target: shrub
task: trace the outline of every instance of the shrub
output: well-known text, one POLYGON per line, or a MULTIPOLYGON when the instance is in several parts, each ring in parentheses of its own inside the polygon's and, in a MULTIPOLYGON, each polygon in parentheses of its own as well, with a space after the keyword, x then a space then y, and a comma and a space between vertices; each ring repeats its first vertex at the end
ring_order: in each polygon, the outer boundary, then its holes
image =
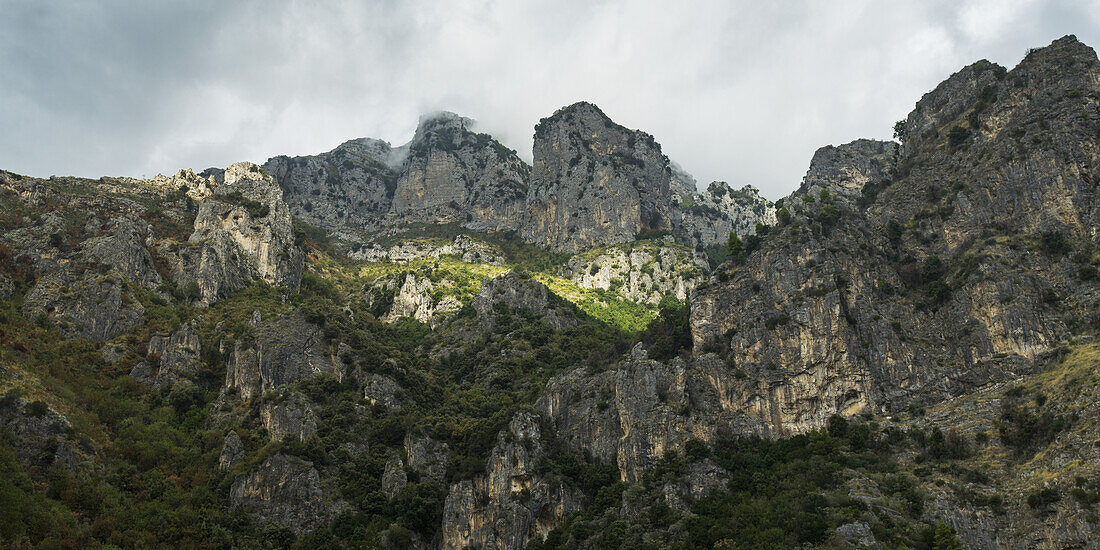
POLYGON ((1061 497, 1055 488, 1046 488, 1034 491, 1028 495, 1027 502, 1029 507, 1035 510, 1044 511, 1048 510, 1051 505, 1060 501, 1061 497))
POLYGON ((777 219, 780 225, 784 226, 789 224, 791 220, 791 215, 788 209, 782 206, 777 212, 777 219))
POLYGON ((971 132, 967 129, 960 126, 955 126, 948 132, 948 140, 949 144, 953 149, 959 146, 969 138, 971 132))
POLYGON ((1053 231, 1046 231, 1041 233, 1038 240, 1040 249, 1044 252, 1052 256, 1060 256, 1073 249, 1063 233, 1054 229, 1053 231))
POLYGON ((744 245, 742 241, 735 232, 731 232, 727 244, 727 252, 730 259, 736 263, 740 263, 743 259, 744 253, 744 245))

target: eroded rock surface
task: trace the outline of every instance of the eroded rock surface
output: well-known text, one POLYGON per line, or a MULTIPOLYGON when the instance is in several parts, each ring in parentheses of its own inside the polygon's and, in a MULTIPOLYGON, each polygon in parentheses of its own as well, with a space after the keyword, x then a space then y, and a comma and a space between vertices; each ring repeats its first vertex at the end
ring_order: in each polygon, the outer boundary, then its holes
POLYGON ((273 524, 286 527, 298 533, 308 532, 331 521, 337 513, 346 507, 345 503, 333 499, 331 493, 327 493, 313 464, 296 457, 276 453, 253 470, 236 478, 230 490, 230 500, 233 506, 243 509, 259 522, 265 524, 273 524))
POLYGON ((292 382, 325 374, 338 374, 332 361, 321 329, 306 320, 301 313, 292 313, 260 324, 256 328, 253 342, 237 342, 228 361, 226 383, 227 389, 237 392, 242 399, 249 399, 292 382))
POLYGON ((544 453, 537 416, 521 412, 511 422, 507 430, 502 431, 487 463, 486 476, 452 485, 444 507, 442 548, 459 549, 470 547, 492 549, 524 548, 530 539, 545 537, 548 532, 581 506, 581 493, 558 480, 543 479, 534 472, 544 453))

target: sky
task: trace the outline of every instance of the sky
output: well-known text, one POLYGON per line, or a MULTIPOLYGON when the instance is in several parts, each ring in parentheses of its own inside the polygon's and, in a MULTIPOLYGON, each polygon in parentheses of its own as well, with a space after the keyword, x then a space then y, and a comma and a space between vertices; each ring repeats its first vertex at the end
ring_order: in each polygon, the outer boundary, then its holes
POLYGON ((816 148, 862 138, 890 139, 894 122, 905 117, 920 97, 961 67, 983 58, 1011 68, 1031 49, 1071 33, 1094 48, 1100 45, 1100 9, 1094 0, 1047 2, 1023 0, 903 1, 573 1, 459 0, 421 1, 76 1, 0 0, 0 168, 27 175, 150 176, 247 160, 260 163, 272 156, 317 154, 355 137, 375 137, 398 145, 411 139, 420 114, 446 109, 477 120, 477 131, 490 133, 530 162, 534 124, 559 108, 581 100, 594 102, 619 124, 652 133, 669 157, 695 176, 702 187, 714 180, 756 185, 768 199, 781 198, 797 187, 816 148))

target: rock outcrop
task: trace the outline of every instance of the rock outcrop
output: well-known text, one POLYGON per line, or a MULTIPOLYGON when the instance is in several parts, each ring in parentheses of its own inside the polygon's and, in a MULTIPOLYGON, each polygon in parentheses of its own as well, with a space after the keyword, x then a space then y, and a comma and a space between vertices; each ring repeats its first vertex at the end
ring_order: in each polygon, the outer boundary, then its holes
POLYGON ((506 262, 499 249, 491 245, 471 238, 465 235, 458 235, 451 243, 445 244, 430 240, 406 241, 387 247, 374 244, 356 247, 348 252, 348 258, 370 262, 404 262, 424 258, 434 258, 451 255, 456 256, 466 263, 474 263, 500 265, 506 262))
POLYGON ((551 304, 546 286, 530 277, 513 272, 509 272, 503 276, 487 280, 482 285, 481 291, 473 300, 471 305, 477 314, 479 325, 484 331, 492 331, 496 326, 502 311, 513 312, 528 312, 532 315, 547 322, 559 330, 573 325, 573 318, 564 308, 555 307, 551 304))
POLYGON ((288 528, 298 533, 308 532, 328 523, 342 510, 346 508, 347 504, 333 498, 333 494, 322 487, 319 474, 310 462, 283 454, 275 454, 253 470, 236 478, 230 490, 229 496, 232 506, 241 508, 262 524, 273 524, 288 528))
POLYGON ((422 322, 435 326, 448 314, 458 311, 463 306, 454 296, 445 296, 437 299, 434 292, 435 288, 431 279, 427 277, 419 277, 413 273, 408 273, 396 293, 390 311, 383 317, 384 321, 391 322, 404 317, 410 317, 422 322))
POLYGON ((405 469, 404 463, 399 455, 394 455, 386 464, 384 472, 380 481, 382 486, 383 493, 390 499, 394 498, 408 483, 408 478, 405 469))
POLYGON ((63 268, 46 275, 40 279, 26 296, 23 311, 28 318, 35 319, 41 316, 46 316, 54 321, 64 335, 97 342, 101 342, 130 330, 140 322, 145 310, 127 291, 125 280, 115 274, 110 273, 103 275, 63 268))
POLYGON ((704 280, 709 266, 703 255, 685 247, 668 243, 643 241, 598 249, 573 256, 563 270, 563 274, 573 280, 580 288, 609 290, 635 302, 657 304, 667 295, 684 302, 695 286, 704 280))
POLYGON ((451 113, 441 112, 421 118, 413 139, 408 144, 394 148, 387 143, 369 139, 352 140, 327 153, 309 157, 274 157, 263 166, 287 193, 287 200, 296 215, 351 241, 362 242, 366 230, 405 228, 414 223, 455 223, 479 231, 498 231, 516 229, 526 196, 530 167, 513 152, 489 136, 472 131, 472 121, 451 113))
POLYGON ((487 463, 485 477, 459 482, 451 487, 444 506, 442 534, 442 547, 447 550, 468 548, 499 549, 523 549, 531 539, 542 538, 581 506, 581 493, 558 480, 544 479, 535 472, 544 452, 537 417, 528 413, 519 413, 512 420, 507 430, 502 431, 487 463))
POLYGON ((0 428, 6 431, 10 436, 15 449, 15 456, 21 464, 37 473, 44 474, 54 467, 70 471, 75 470, 80 462, 94 455, 94 449, 85 447, 72 438, 73 428, 68 419, 41 401, 28 401, 20 397, 17 392, 10 392, 0 397, 0 428))
POLYGON ((405 392, 397 382, 392 378, 388 376, 371 373, 364 376, 363 386, 364 388, 364 398, 373 405, 380 405, 384 407, 388 410, 398 410, 406 403, 405 392))
POLYGON ((317 417, 307 399, 299 393, 292 393, 263 403, 260 410, 260 419, 271 440, 276 441, 281 441, 289 437, 302 441, 307 440, 317 432, 317 417))
POLYGON ((389 211, 398 178, 398 171, 407 151, 407 147, 393 148, 386 142, 372 139, 354 139, 342 144, 331 151, 313 156, 286 157, 280 156, 269 159, 263 166, 285 192, 286 201, 295 216, 313 225, 326 228, 338 234, 352 235, 363 225, 389 211))
POLYGON ((666 363, 650 359, 643 346, 639 343, 632 351, 630 358, 622 361, 614 369, 596 373, 580 369, 552 378, 535 407, 554 425, 557 435, 571 447, 600 462, 616 464, 623 481, 638 482, 645 468, 659 459, 669 450, 680 450, 690 438, 709 442, 722 429, 734 429, 747 433, 760 433, 760 423, 742 414, 733 403, 722 403, 718 389, 733 380, 733 375, 723 376, 720 364, 714 357, 704 357, 690 364, 677 357, 666 363))
POLYGON ((697 292, 691 307, 696 350, 715 349, 724 355, 730 367, 758 385, 758 411, 770 410, 772 428, 796 433, 820 426, 830 414, 891 410, 916 400, 933 400, 1030 371, 1065 333, 1064 315, 1090 317, 1089 284, 1074 274, 1075 267, 1063 259, 1078 249, 1095 247, 1098 210, 1095 179, 1100 163, 1094 137, 1100 118, 1078 114, 1087 97, 1100 92, 1100 67, 1093 52, 1070 37, 1031 53, 1011 72, 983 62, 962 70, 920 101, 903 128, 904 144, 892 169, 893 146, 866 141, 820 150, 801 189, 784 202, 792 218, 764 238, 763 244, 723 281, 697 292), (1038 120, 1049 121, 1042 146, 1022 147, 1022 140, 1038 129, 1038 120), (1060 296, 1057 307, 1043 299, 1060 296))
POLYGON ((725 244, 732 232, 741 237, 755 233, 757 224, 774 225, 776 221, 776 209, 774 204, 761 196, 756 188, 750 185, 745 185, 739 190, 734 189, 725 182, 713 182, 701 194, 681 195, 675 205, 675 233, 677 240, 686 244, 703 245, 725 244))
POLYGON ((395 190, 391 212, 405 222, 414 221, 439 223, 458 222, 471 229, 496 231, 515 229, 526 198, 529 167, 515 153, 486 134, 478 134, 471 131, 472 121, 447 111, 423 117, 409 146, 409 152, 395 190))
POLYGON ((267 322, 258 323, 252 342, 237 342, 228 361, 226 380, 226 388, 246 400, 295 381, 315 377, 326 373, 339 375, 332 360, 321 329, 307 321, 301 313, 292 313, 267 322))
POLYGON ((449 450, 447 444, 425 436, 419 436, 409 433, 405 437, 404 445, 408 468, 419 473, 421 481, 441 483, 446 479, 447 465, 450 459, 449 450))
POLYGON ((201 345, 197 333, 197 322, 193 320, 182 325, 177 331, 168 336, 154 335, 147 346, 148 353, 146 359, 136 364, 130 374, 139 382, 159 388, 169 387, 182 380, 194 381, 202 366, 200 357, 201 345))
POLYGON ((231 468, 244 457, 245 453, 242 440, 236 431, 230 431, 224 439, 222 449, 219 455, 219 468, 222 470, 228 470, 231 468))
POLYGON ((181 288, 195 282, 199 288, 201 303, 212 303, 255 281, 296 290, 302 276, 303 256, 296 244, 292 219, 281 190, 267 174, 254 164, 238 162, 226 169, 223 183, 217 186, 209 197, 199 203, 194 232, 189 239, 190 246, 181 249, 173 271, 173 278, 181 288))
POLYGON ((586 247, 633 241, 642 232, 672 231, 672 219, 669 164, 660 147, 649 134, 628 129, 614 123, 594 104, 580 102, 559 110, 536 125, 534 141, 534 160, 523 235, 525 239, 555 251, 573 252, 586 247))

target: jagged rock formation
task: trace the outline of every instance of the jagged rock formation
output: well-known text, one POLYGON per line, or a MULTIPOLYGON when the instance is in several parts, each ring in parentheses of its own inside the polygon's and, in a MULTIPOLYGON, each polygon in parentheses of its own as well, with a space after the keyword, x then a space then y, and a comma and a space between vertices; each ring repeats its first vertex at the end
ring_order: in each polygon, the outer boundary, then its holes
POLYGON ((281 441, 291 436, 299 441, 305 441, 317 432, 317 418, 307 399, 298 392, 265 402, 260 408, 260 419, 271 440, 276 441, 281 441))
POLYGON ((246 400, 292 382, 328 373, 337 373, 320 328, 310 323, 299 313, 292 313, 267 322, 261 322, 255 328, 256 333, 252 342, 237 342, 228 361, 225 386, 229 391, 239 394, 240 398, 246 400))
POLYGON ((169 387, 183 380, 194 381, 202 366, 200 359, 201 345, 196 331, 197 323, 193 320, 182 325, 177 331, 166 337, 158 335, 152 337, 148 345, 148 354, 145 361, 137 362, 131 372, 131 376, 139 382, 159 388, 169 387))
POLYGON ((340 511, 346 508, 346 503, 335 501, 322 485, 317 471, 310 462, 283 454, 276 454, 265 461, 252 471, 236 478, 230 490, 230 500, 233 506, 246 510, 261 523, 279 525, 300 533, 312 530, 331 521, 340 511))
POLYGON ((366 223, 389 211, 398 178, 397 172, 407 152, 407 147, 393 148, 386 142, 372 139, 353 139, 328 152, 313 156, 292 157, 280 156, 268 160, 263 166, 285 192, 286 201, 294 215, 310 224, 349 234, 361 224, 366 223))
POLYGON ((409 153, 395 191, 391 213, 408 220, 442 223, 459 220, 465 227, 477 230, 497 230, 514 229, 526 195, 529 168, 515 153, 487 135, 470 132, 471 120, 444 112, 422 118, 409 148, 409 153))
POLYGON ((555 307, 551 304, 546 286, 532 278, 511 272, 497 278, 486 280, 482 285, 481 291, 470 304, 477 313, 479 325, 484 331, 491 331, 496 326, 502 307, 505 311, 527 312, 547 322, 559 330, 572 325, 571 315, 560 307, 555 307))
POLYGON ((240 436, 234 431, 230 431, 224 439, 222 449, 219 455, 219 468, 222 470, 228 470, 231 468, 245 456, 245 451, 240 436))
POLYGON ((409 272, 394 297, 391 309, 383 319, 389 323, 403 317, 410 317, 422 322, 434 325, 438 323, 445 315, 459 310, 462 305, 454 296, 445 296, 437 301, 434 292, 435 287, 429 277, 421 277, 409 272))
POLYGON ((388 498, 392 499, 407 485, 408 479, 405 469, 404 463, 399 455, 395 454, 386 464, 384 472, 381 479, 381 483, 383 492, 388 498))
MULTIPOLYGON (((411 142, 398 148, 373 139, 350 140, 329 152, 307 157, 274 157, 263 165, 284 190, 293 214, 353 244, 349 256, 370 261, 398 260, 433 252, 399 246, 386 248, 368 243, 379 229, 386 235, 398 233, 417 223, 454 223, 476 231, 518 231, 526 240, 557 251, 571 252, 592 246, 633 241, 638 235, 674 231, 681 243, 708 245, 726 241, 731 230, 743 235, 753 232, 757 222, 774 223, 773 206, 750 186, 733 192, 724 183, 698 194, 693 177, 677 165, 673 170, 653 136, 616 125, 593 104, 582 102, 563 108, 538 124, 535 137, 533 169, 489 135, 472 132, 472 121, 446 111, 423 117, 411 142)), ((189 184, 187 188, 204 189, 202 182, 189 184)), ((179 185, 190 180, 177 174, 179 185)))
POLYGON ((704 279, 709 266, 703 255, 690 249, 666 243, 650 242, 637 242, 598 249, 573 256, 563 270, 563 274, 571 279, 582 288, 590 289, 594 288, 613 291, 632 301, 656 304, 665 296, 670 296, 684 302, 696 285, 704 279))
POLYGON ((63 470, 72 471, 76 469, 79 463, 95 453, 95 449, 83 446, 72 438, 73 428, 68 419, 41 401, 28 401, 22 398, 16 393, 9 393, 0 397, 0 427, 8 433, 16 443, 16 458, 24 465, 43 475, 55 467, 63 470))
POLYGON ((691 314, 697 349, 717 349, 757 387, 773 428, 797 432, 821 425, 829 414, 891 409, 915 399, 934 399, 1028 371, 1065 333, 1064 314, 1088 317, 1093 304, 1081 298, 1091 292, 1064 257, 1070 253, 1043 241, 1095 244, 1097 215, 1096 174, 1099 168, 1095 136, 1098 118, 1078 114, 1098 88, 1100 68, 1092 51, 1069 37, 1032 53, 1010 73, 984 61, 967 68, 924 97, 904 126, 905 141, 892 179, 882 182, 893 147, 864 141, 818 152, 801 191, 785 202, 793 217, 725 281, 697 293, 691 314), (1022 148, 1021 141, 1043 119, 1050 125, 1042 146, 1022 148), (1043 297, 1060 296, 1057 306, 1043 297))
POLYGON ((295 242, 292 220, 281 190, 259 167, 250 163, 236 163, 225 171, 224 182, 216 187, 211 195, 200 203, 195 221, 195 230, 188 240, 190 247, 182 248, 173 269, 173 278, 181 286, 196 283, 203 303, 211 303, 224 297, 230 292, 248 285, 255 280, 296 289, 302 274, 302 255, 295 242))
POLYGON ((793 195, 793 199, 808 195, 818 198, 822 190, 852 199, 858 199, 867 184, 880 182, 890 177, 899 151, 896 143, 862 139, 839 146, 825 146, 816 151, 810 163, 810 167, 800 187, 793 195))
POLYGON ((447 444, 425 436, 416 436, 410 433, 405 437, 404 446, 408 468, 419 473, 422 480, 438 483, 444 482, 446 474, 449 457, 447 444))
MULTIPOLYGON (((84 230, 104 234, 84 240, 76 251, 66 254, 57 247, 70 248, 62 236, 65 222, 58 216, 51 216, 44 228, 47 233, 39 237, 53 245, 54 251, 42 250, 40 265, 44 274, 26 296, 23 311, 30 319, 44 315, 52 318, 67 335, 94 341, 104 341, 131 329, 139 322, 144 311, 141 305, 132 300, 127 288, 127 280, 139 288, 156 289, 162 281, 154 267, 152 257, 147 247, 152 239, 149 223, 130 213, 108 221, 105 228, 99 220, 86 225, 84 230), (89 266, 98 266, 97 270, 89 270, 89 266)), ((15 238, 19 241, 35 238, 28 232, 15 238)), ((29 253, 35 248, 27 248, 24 253, 29 253)))
POLYGON ((544 479, 535 472, 544 453, 537 417, 528 413, 521 413, 512 419, 507 430, 500 433, 487 464, 485 477, 460 482, 452 486, 444 506, 442 548, 447 550, 468 548, 501 549, 524 548, 530 539, 543 537, 571 513, 579 509, 581 496, 578 491, 557 480, 544 479))
POLYGON ((140 322, 145 309, 138 303, 131 301, 125 289, 125 280, 110 275, 102 277, 63 269, 43 277, 26 297, 24 313, 28 318, 51 317, 66 335, 94 341, 104 341, 133 328, 140 322))
POLYGON ((349 250, 348 258, 370 262, 404 262, 424 258, 434 258, 450 255, 457 256, 467 263, 479 263, 496 265, 505 263, 502 253, 496 247, 473 239, 465 235, 458 235, 449 245, 431 241, 406 241, 387 247, 374 244, 363 246, 349 250))
POLYGON ((666 363, 649 359, 646 350, 639 343, 632 351, 630 358, 619 363, 615 369, 597 373, 587 373, 582 368, 551 379, 535 407, 552 422, 559 437, 572 447, 602 462, 616 463, 623 481, 638 482, 645 468, 663 456, 665 451, 680 449, 688 439, 711 440, 717 433, 720 426, 733 427, 752 433, 754 428, 750 422, 735 417, 741 412, 732 404, 722 402, 717 390, 734 378, 723 375, 721 365, 713 358, 703 357, 697 364, 688 364, 678 357, 666 363))
POLYGON ((1100 503, 1098 295, 1100 200, 1100 64, 1091 50, 1069 36, 1030 54, 1011 72, 984 61, 965 68, 924 97, 899 129, 902 144, 864 140, 818 150, 798 191, 773 206, 752 189, 713 184, 705 193, 645 135, 616 126, 588 103, 568 107, 539 125, 534 174, 459 116, 429 116, 407 148, 359 139, 318 157, 268 161, 274 180, 249 163, 147 180, 33 179, 0 171, 0 454, 5 524, 31 525, 13 538, 15 546, 139 545, 150 537, 172 546, 322 545, 409 548, 522 548, 546 537, 541 547, 731 547, 760 525, 752 544, 794 547, 895 546, 954 536, 977 548, 1091 547, 1100 503), (646 330, 633 333, 589 315, 601 298, 621 318, 668 297, 686 300, 688 310, 667 306, 646 330), (290 211, 333 231, 364 265, 336 258, 315 231, 299 227, 310 258, 297 249, 290 211), (731 233, 758 233, 708 276, 700 252, 731 233), (513 241, 514 234, 454 237, 460 226, 484 230, 517 229, 524 238, 558 250, 588 249, 568 258, 513 241), (604 289, 567 303, 555 290, 604 289), (203 391, 226 369, 221 394, 203 391), (305 260, 311 262, 309 283, 296 290, 305 260), (613 291, 647 305, 621 306, 613 291), (195 509, 208 528, 194 528, 195 509))
POLYGON ((404 391, 398 383, 390 377, 371 373, 365 376, 364 385, 364 398, 373 405, 381 405, 389 410, 396 410, 401 408, 405 404, 404 391))
POLYGON ((364 229, 399 228, 416 222, 439 223, 457 222, 468 228, 481 231, 515 230, 526 197, 529 168, 515 153, 487 135, 473 132, 471 120, 446 112, 422 117, 412 142, 397 148, 377 140, 362 139, 350 141, 327 153, 310 157, 274 157, 263 166, 284 189, 295 215, 354 241, 360 241, 364 229))
POLYGON ((676 235, 678 240, 685 243, 705 245, 724 244, 732 232, 741 237, 755 233, 757 224, 774 225, 776 220, 776 209, 774 204, 761 196, 756 188, 750 185, 745 185, 739 190, 734 189, 724 182, 712 182, 703 193, 682 195, 676 206, 676 235))
POLYGON ((632 241, 643 231, 670 231, 672 227, 670 184, 671 172, 660 147, 649 134, 627 129, 614 123, 593 104, 580 102, 559 110, 552 116, 541 120, 535 130, 533 168, 523 235, 525 239, 553 250, 572 252, 591 246, 632 241))

